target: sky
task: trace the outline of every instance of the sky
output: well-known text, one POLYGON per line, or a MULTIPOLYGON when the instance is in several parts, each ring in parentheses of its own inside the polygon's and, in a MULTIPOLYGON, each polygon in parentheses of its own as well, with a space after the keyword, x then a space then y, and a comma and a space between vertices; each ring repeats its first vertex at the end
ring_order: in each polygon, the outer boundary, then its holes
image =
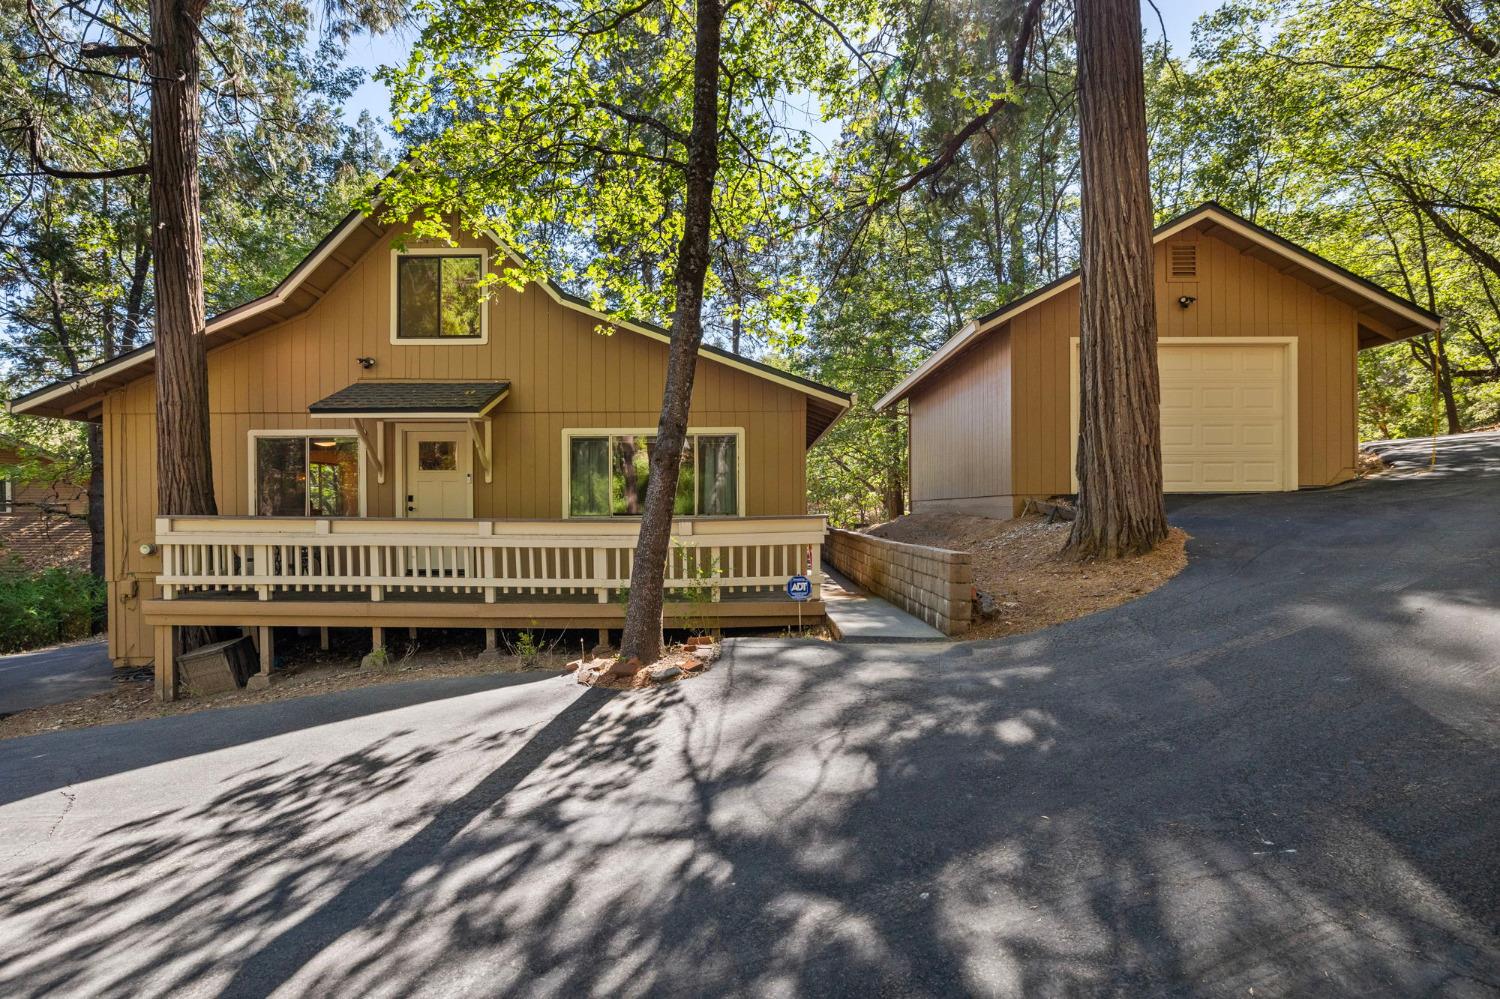
MULTIPOLYGON (((1160 35, 1160 25, 1165 24, 1167 36, 1175 51, 1186 52, 1190 42, 1191 27, 1197 17, 1217 7, 1222 0, 1155 0, 1155 6, 1160 12, 1160 19, 1149 3, 1143 2, 1143 18, 1148 34, 1154 38, 1160 35)), ((363 68, 367 76, 380 66, 397 63, 404 58, 414 38, 414 32, 409 31, 372 38, 358 37, 351 40, 345 58, 345 65, 363 68)), ((345 108, 346 119, 353 123, 364 110, 384 122, 389 122, 389 93, 383 85, 368 79, 351 97, 345 108)))

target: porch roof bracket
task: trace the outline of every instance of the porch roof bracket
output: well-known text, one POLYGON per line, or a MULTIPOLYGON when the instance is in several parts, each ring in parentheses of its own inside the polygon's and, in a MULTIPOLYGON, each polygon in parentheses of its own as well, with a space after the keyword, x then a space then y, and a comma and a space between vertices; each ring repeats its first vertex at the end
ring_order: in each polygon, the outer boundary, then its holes
POLYGON ((374 467, 377 482, 383 484, 386 478, 384 458, 384 421, 376 419, 373 435, 365 418, 355 418, 353 422, 358 436, 364 446, 367 458, 374 467))
POLYGON ((471 418, 466 421, 470 437, 484 473, 484 480, 487 484, 493 482, 491 422, 488 418, 471 418))

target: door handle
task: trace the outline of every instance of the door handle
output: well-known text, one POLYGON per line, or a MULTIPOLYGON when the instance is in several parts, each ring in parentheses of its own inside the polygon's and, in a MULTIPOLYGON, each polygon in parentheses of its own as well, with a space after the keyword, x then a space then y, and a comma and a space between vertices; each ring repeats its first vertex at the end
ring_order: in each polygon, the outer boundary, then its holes
POLYGON ((414 495, 409 494, 406 498, 407 501, 406 512, 414 512, 415 508, 414 503, 414 495))

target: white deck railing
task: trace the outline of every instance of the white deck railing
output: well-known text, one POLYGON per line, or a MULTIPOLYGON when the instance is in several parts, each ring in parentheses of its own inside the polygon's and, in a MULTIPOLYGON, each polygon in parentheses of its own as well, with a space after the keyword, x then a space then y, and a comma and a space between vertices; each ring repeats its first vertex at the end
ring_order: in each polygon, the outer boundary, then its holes
MULTIPOLYGON (((187 591, 253 592, 266 601, 279 591, 364 594, 377 601, 394 594, 470 593, 493 603, 508 594, 544 597, 592 595, 601 603, 628 586, 639 524, 633 521, 543 521, 287 518, 181 516, 157 518, 156 535, 164 566, 158 579, 167 600, 187 591)), ((818 600, 820 556, 826 528, 823 516, 723 519, 686 518, 674 521, 666 578, 668 590, 698 590, 716 601, 724 593, 780 590, 791 575, 809 574, 818 600)))

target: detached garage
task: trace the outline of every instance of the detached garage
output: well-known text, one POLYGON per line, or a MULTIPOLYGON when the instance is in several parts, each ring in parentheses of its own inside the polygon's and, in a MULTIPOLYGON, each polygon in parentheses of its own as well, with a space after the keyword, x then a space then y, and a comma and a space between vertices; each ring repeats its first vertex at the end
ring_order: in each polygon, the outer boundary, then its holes
MULTIPOLYGON (((1164 481, 1168 492, 1208 493, 1276 491, 1335 484, 1354 477, 1357 448, 1357 351, 1439 329, 1440 317, 1210 202, 1160 227, 1154 234, 1164 481)), ((908 402, 912 508, 918 512, 943 510, 997 517, 1015 516, 1024 500, 1077 492, 1074 472, 1078 403, 1079 277, 1074 273, 970 323, 876 404, 881 411, 908 402)))

